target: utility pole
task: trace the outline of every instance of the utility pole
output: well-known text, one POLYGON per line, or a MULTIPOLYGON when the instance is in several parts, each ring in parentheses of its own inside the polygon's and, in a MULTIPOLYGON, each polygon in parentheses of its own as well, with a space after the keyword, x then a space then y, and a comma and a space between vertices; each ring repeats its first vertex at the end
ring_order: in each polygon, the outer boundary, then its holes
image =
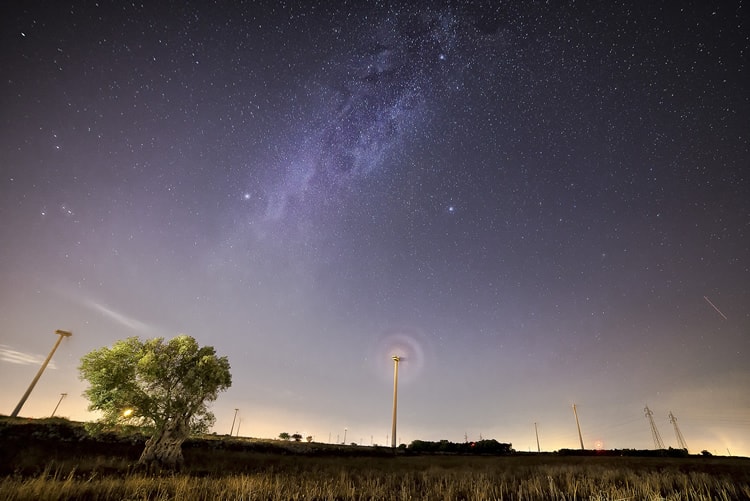
POLYGON ((644 409, 645 415, 649 421, 653 440, 655 449, 660 450, 665 449, 662 439, 654 422, 653 417, 653 412, 646 406, 644 409))
POLYGON ((55 414, 59 406, 62 401, 67 395, 67 393, 61 393, 60 399, 58 400, 57 404, 54 409, 50 417, 54 417, 55 414))
POLYGON ((687 453, 688 448, 684 438, 678 426, 676 418, 670 410, 669 415, 670 423, 674 424, 673 425, 679 448, 685 450, 687 453))
POLYGON ((575 402, 572 407, 573 407, 573 409, 576 421, 579 438, 581 449, 581 450, 585 450, 583 441, 577 412, 576 406, 575 402))
POLYGON ((541 452, 540 447, 538 432, 537 424, 536 422, 534 423, 535 429, 536 439, 537 443, 538 453, 540 453, 541 452))
POLYGON ((68 331, 56 330, 56 334, 59 336, 52 349, 28 388, 22 397, 20 401, 11 414, 11 417, 17 417, 18 414, 43 373, 63 338, 72 336, 72 333, 68 331))
POLYGON ((398 381, 398 371, 399 363, 401 359, 399 356, 393 355, 392 359, 394 362, 394 378, 393 399, 392 422, 392 431, 391 435, 392 441, 392 448, 396 449, 397 445, 397 403, 398 381))

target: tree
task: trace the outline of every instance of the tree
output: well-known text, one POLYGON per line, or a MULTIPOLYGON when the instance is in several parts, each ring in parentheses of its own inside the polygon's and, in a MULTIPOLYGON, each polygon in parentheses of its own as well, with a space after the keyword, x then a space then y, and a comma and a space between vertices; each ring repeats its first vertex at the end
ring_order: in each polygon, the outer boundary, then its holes
POLYGON ((291 435, 291 437, 294 441, 299 442, 303 439, 302 435, 298 433, 294 433, 296 434, 291 435))
POLYGON ((151 429, 152 433, 138 462, 140 466, 176 469, 183 464, 182 443, 192 433, 206 433, 215 420, 206 403, 216 400, 219 392, 231 387, 230 366, 227 357, 218 357, 213 347, 199 347, 194 338, 183 334, 165 342, 163 337, 144 341, 135 336, 117 342, 112 346, 95 350, 83 356, 79 367, 80 379, 88 382, 90 386, 83 394, 91 401, 88 409, 102 411, 104 424, 114 424, 126 420, 151 429))
POLYGON ((289 433, 287 432, 283 432, 279 434, 279 438, 282 440, 286 440, 286 441, 290 440, 291 437, 289 433))

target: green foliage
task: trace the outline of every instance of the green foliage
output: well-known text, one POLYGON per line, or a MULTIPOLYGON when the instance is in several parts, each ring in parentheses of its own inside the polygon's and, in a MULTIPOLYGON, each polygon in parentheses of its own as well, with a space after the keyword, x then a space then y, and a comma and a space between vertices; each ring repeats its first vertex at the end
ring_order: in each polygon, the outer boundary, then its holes
POLYGON ((442 440, 438 442, 415 440, 407 447, 409 451, 415 453, 444 453, 477 454, 502 455, 513 453, 512 444, 508 443, 500 443, 492 439, 473 442, 459 443, 454 443, 447 440, 442 440))
POLYGON ((207 407, 207 403, 216 399, 219 392, 227 389, 231 384, 230 366, 227 357, 218 357, 213 347, 200 347, 192 337, 182 335, 165 342, 162 337, 143 341, 137 337, 131 337, 117 342, 112 346, 92 351, 83 357, 79 369, 81 379, 87 381, 90 386, 83 394, 90 400, 89 410, 101 410, 105 424, 129 424, 152 427, 160 431, 171 420, 188 418, 192 433, 206 432, 214 421, 214 417, 207 407), (124 412, 129 409, 133 411, 128 415, 124 412))
POLYGON ((303 439, 302 435, 298 433, 294 433, 296 434, 291 435, 291 437, 294 441, 299 442, 303 439))
POLYGON ((282 440, 290 440, 291 436, 288 432, 283 432, 279 434, 279 438, 282 440))

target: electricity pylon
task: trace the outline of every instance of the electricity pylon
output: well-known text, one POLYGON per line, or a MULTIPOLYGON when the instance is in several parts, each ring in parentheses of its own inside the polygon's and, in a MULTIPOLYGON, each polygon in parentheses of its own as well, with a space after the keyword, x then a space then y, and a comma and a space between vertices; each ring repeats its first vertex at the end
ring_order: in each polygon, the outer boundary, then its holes
POLYGON ((684 438, 678 426, 676 418, 670 410, 669 415, 670 423, 672 423, 674 428, 675 433, 680 450, 681 449, 688 451, 688 448, 684 438))
POLYGON ((653 412, 646 406, 644 410, 645 411, 645 415, 649 421, 653 440, 655 449, 660 450, 665 448, 661 437, 657 429, 653 419, 653 412))

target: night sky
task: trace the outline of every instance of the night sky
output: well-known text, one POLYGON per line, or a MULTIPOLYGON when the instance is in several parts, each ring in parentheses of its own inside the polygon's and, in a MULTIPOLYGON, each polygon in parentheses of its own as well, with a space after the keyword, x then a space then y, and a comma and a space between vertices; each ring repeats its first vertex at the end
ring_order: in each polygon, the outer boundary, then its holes
POLYGON ((519 450, 536 450, 535 422, 543 450, 580 447, 572 407, 576 403, 586 448, 653 448, 644 406, 649 407, 666 446, 678 447, 668 413, 673 412, 691 451, 750 456, 750 120, 748 6, 739 2, 459 2, 171 2, 12 3, 2 7, 0 134, 0 394, 3 414, 10 414, 62 329, 71 331, 21 412, 22 416, 49 417, 62 392, 66 394, 56 415, 91 421, 77 369, 81 355, 129 336, 170 338, 183 332, 229 357, 234 385, 213 404, 217 434, 229 433, 236 407, 241 435, 271 438, 286 430, 322 441, 390 444, 393 354, 401 355, 398 441, 494 438, 519 450))

